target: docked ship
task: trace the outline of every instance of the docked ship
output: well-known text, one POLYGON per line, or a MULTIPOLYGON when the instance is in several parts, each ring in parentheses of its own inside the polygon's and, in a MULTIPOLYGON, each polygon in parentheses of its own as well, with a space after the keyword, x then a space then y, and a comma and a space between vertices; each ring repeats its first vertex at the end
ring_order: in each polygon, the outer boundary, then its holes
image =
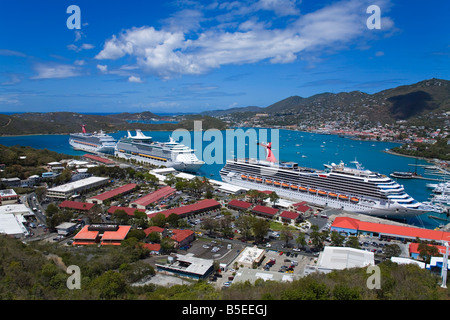
POLYGON ((69 144, 76 150, 80 150, 85 151, 91 153, 97 153, 114 154, 114 150, 117 142, 113 137, 104 133, 103 131, 90 133, 86 132, 85 125, 82 125, 82 132, 70 134, 69 140, 69 144))
POLYGON ((128 136, 120 139, 117 144, 115 150, 115 155, 121 158, 128 159, 135 159, 135 160, 156 165, 161 165, 167 167, 172 167, 177 170, 196 173, 204 163, 204 161, 199 160, 195 154, 195 150, 174 141, 174 140, 171 136, 168 142, 161 142, 153 141, 152 137, 144 135, 141 130, 137 129, 135 137, 131 135, 130 131, 128 131, 128 136))
POLYGON ((260 144, 267 149, 267 160, 247 159, 233 159, 227 160, 226 164, 220 171, 221 178, 225 182, 251 189, 275 191, 279 196, 297 201, 306 201, 316 205, 387 218, 402 218, 420 215, 426 212, 442 212, 439 207, 419 202, 406 193, 404 187, 386 175, 366 170, 355 160, 356 168, 346 166, 344 163, 325 165, 323 170, 301 167, 298 163, 277 161, 271 150, 271 144, 260 144))

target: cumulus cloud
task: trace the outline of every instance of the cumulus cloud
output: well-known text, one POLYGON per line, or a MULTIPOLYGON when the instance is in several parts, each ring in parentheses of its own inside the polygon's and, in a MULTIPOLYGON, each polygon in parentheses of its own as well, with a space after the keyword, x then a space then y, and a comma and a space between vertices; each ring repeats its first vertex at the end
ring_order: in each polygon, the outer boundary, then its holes
MULTIPOLYGON (((105 42, 103 49, 94 57, 99 60, 117 60, 127 56, 134 58, 136 66, 144 72, 166 79, 179 75, 194 74, 202 74, 225 65, 233 64, 237 65, 267 61, 274 64, 290 63, 296 60, 303 52, 319 51, 324 48, 336 50, 341 47, 345 47, 369 32, 366 26, 368 0, 344 0, 307 14, 299 15, 300 11, 294 0, 260 0, 245 6, 239 2, 225 2, 215 6, 215 17, 209 17, 196 11, 183 11, 188 13, 181 25, 186 27, 174 28, 174 18, 181 16, 176 14, 166 20, 167 24, 157 30, 152 26, 134 27, 113 36, 105 42), (263 22, 256 13, 269 10, 277 17, 292 15, 293 19, 283 19, 284 25, 274 28, 271 23, 263 22), (223 14, 217 14, 221 9, 223 14), (208 27, 202 27, 202 22, 208 27), (229 12, 223 13, 226 8, 229 12), (194 24, 194 18, 198 18, 194 24)), ((386 17, 388 28, 393 26, 393 21, 386 17)))

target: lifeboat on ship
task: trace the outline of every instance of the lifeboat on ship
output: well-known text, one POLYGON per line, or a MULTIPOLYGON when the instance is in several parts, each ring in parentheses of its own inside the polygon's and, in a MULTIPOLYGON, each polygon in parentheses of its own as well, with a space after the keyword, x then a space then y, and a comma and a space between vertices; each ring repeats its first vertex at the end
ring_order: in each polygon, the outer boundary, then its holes
POLYGON ((350 198, 350 201, 354 203, 358 203, 359 201, 359 199, 355 197, 351 197, 353 198, 350 198))
POLYGON ((337 198, 338 195, 335 193, 331 193, 331 192, 327 195, 332 198, 337 198))

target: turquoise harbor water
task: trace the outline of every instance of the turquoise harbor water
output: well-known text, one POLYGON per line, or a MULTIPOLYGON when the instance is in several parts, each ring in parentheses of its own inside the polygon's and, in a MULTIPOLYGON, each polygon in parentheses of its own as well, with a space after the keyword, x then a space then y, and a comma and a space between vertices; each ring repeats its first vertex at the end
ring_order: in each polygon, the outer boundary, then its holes
MULTIPOLYGON (((351 162, 356 160, 366 169, 388 175, 394 171, 413 171, 417 169, 417 173, 424 175, 422 167, 409 166, 414 165, 428 164, 426 161, 389 154, 383 151, 399 145, 395 143, 353 140, 337 136, 286 130, 279 130, 279 143, 273 143, 273 151, 278 158, 283 161, 293 161, 302 166, 318 169, 323 169, 324 164, 338 163, 342 161, 349 166, 355 166, 351 162)), ((197 156, 202 158, 203 153, 219 157, 221 160, 203 166, 198 174, 213 179, 220 180, 219 170, 223 167, 226 158, 230 158, 234 155, 240 157, 243 151, 247 157, 252 147, 261 134, 261 142, 271 141, 272 133, 271 129, 255 129, 256 137, 252 134, 246 134, 246 143, 235 145, 232 152, 227 152, 225 131, 221 131, 223 140, 218 142, 210 138, 196 139, 191 131, 192 148, 196 149, 197 156), (214 145, 224 148, 211 153, 214 145)), ((40 149, 46 148, 50 150, 71 155, 81 155, 85 152, 73 150, 68 143, 69 135, 34 135, 28 136, 0 137, 0 144, 8 146, 16 145, 29 146, 40 149)), ((430 196, 430 191, 425 187, 429 180, 415 179, 399 179, 399 183, 404 185, 406 192, 419 201, 427 201, 430 196)), ((404 222, 421 227, 434 228, 445 222, 428 217, 429 213, 418 217, 412 218, 404 222)), ((157 141, 167 141, 173 133, 169 131, 144 132, 144 134, 151 136, 157 141)), ((110 134, 117 139, 126 135, 125 130, 110 134)), ((257 147, 258 152, 264 157, 264 151, 263 147, 257 147)))

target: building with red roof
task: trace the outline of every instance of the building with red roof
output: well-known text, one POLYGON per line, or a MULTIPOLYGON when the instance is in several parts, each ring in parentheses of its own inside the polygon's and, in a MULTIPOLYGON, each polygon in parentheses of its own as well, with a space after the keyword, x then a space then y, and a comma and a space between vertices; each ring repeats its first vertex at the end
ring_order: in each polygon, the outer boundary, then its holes
POLYGON ((232 199, 227 205, 230 209, 239 210, 246 210, 250 208, 253 204, 248 202, 235 199, 232 199))
POLYGON ((368 234, 375 236, 404 240, 414 240, 418 238, 422 240, 436 241, 440 242, 445 241, 450 241, 450 232, 441 231, 415 227, 386 224, 361 221, 350 217, 336 217, 330 228, 331 231, 344 232, 350 234, 368 234))
POLYGON ((294 222, 298 220, 300 216, 298 213, 290 211, 283 211, 279 216, 283 222, 289 223, 294 222))
POLYGON ((151 218, 159 214, 163 214, 166 218, 173 213, 178 215, 182 218, 192 215, 209 211, 214 210, 220 209, 222 207, 220 203, 213 199, 205 199, 196 203, 189 205, 173 208, 149 214, 148 217, 151 218))
MULTIPOLYGON (((420 254, 418 247, 419 247, 419 243, 410 243, 409 246, 409 253, 411 258, 418 259, 420 254)), ((439 254, 444 255, 446 250, 446 248, 445 246, 441 246, 429 244, 427 245, 435 247, 438 249, 439 254)))
POLYGON ((150 251, 150 254, 155 254, 159 255, 161 252, 161 245, 157 243, 141 243, 142 246, 150 251))
POLYGON ((78 210, 84 211, 88 211, 96 204, 90 203, 66 200, 59 204, 60 209, 61 208, 64 208, 78 210))
POLYGON ((192 230, 186 229, 180 230, 182 229, 175 229, 171 230, 172 234, 171 239, 175 241, 176 245, 176 247, 180 248, 188 245, 193 241, 195 240, 195 234, 192 230))
POLYGON ((162 237, 162 236, 165 231, 165 229, 157 226, 152 226, 150 227, 145 229, 144 232, 146 235, 147 236, 153 232, 159 233, 161 237, 162 237))
POLYGON ((94 161, 105 165, 114 165, 115 163, 114 161, 110 160, 109 159, 94 155, 90 154, 84 154, 83 157, 94 161))
POLYGON ((277 214, 279 210, 277 209, 264 206, 260 205, 255 205, 257 206, 253 207, 252 212, 253 213, 259 216, 261 216, 267 218, 271 218, 271 219, 277 214))
POLYGON ((148 209, 148 207, 152 204, 154 204, 166 198, 175 193, 175 189, 169 186, 165 186, 165 187, 159 189, 153 192, 134 201, 130 204, 133 207, 141 209, 148 209))
POLYGON ((94 244, 109 245, 120 245, 121 243, 126 237, 132 226, 126 226, 106 224, 93 224, 84 226, 73 238, 73 245, 90 245, 94 244))
POLYGON ((131 183, 117 188, 87 199, 87 202, 92 203, 103 204, 103 201, 108 200, 109 200, 120 195, 124 195, 131 192, 132 191, 137 187, 137 184, 131 183))
POLYGON ((122 210, 126 212, 128 216, 134 216, 136 210, 140 212, 146 213, 145 212, 145 210, 141 209, 132 208, 128 207, 115 206, 111 206, 108 210, 107 212, 110 214, 114 214, 117 210, 122 210))

